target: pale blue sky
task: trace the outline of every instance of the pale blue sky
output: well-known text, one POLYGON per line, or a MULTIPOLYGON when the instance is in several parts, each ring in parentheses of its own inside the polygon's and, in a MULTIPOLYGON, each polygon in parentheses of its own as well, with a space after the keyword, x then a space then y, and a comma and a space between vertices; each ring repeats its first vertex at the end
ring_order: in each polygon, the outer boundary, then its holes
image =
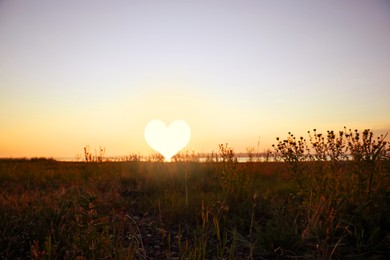
POLYGON ((38 1, 2 0, 0 7, 0 156, 72 156, 81 152, 84 145, 105 146, 109 155, 119 155, 134 152, 148 153, 150 149, 143 139, 143 129, 149 120, 156 118, 169 122, 178 119, 186 120, 191 125, 192 137, 188 149, 203 152, 217 150, 218 144, 228 142, 238 151, 245 151, 245 147, 257 145, 259 135, 264 149, 270 147, 276 136, 285 136, 289 130, 301 134, 313 128, 341 130, 344 125, 353 128, 373 128, 382 131, 390 128, 390 2, 385 0, 303 1, 103 1, 96 0, 38 1))

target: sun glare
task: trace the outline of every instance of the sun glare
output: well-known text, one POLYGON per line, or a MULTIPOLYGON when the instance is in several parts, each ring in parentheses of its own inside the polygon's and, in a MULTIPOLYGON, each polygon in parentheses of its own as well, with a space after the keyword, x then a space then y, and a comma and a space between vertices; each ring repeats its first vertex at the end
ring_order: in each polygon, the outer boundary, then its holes
POLYGON ((151 120, 146 126, 144 132, 145 139, 149 146, 164 156, 165 160, 169 162, 173 156, 177 153, 187 145, 190 139, 191 135, 190 127, 185 121, 179 120, 174 121, 167 127, 163 121, 157 120, 151 120))

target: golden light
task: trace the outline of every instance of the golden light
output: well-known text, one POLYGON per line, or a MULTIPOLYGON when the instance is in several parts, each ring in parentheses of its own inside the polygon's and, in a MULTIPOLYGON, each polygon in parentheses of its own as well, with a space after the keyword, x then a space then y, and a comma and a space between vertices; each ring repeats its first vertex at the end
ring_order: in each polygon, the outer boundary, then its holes
POLYGON ((190 127, 185 121, 179 120, 174 121, 167 127, 165 123, 159 120, 151 120, 146 126, 144 132, 145 139, 149 146, 158 152, 163 155, 166 161, 170 161, 173 156, 185 147, 188 143, 190 139, 191 135, 190 127))

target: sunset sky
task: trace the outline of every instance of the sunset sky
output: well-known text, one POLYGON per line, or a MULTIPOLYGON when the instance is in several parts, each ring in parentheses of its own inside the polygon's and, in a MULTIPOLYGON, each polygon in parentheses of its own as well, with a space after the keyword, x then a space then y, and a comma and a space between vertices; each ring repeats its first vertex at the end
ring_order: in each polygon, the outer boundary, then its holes
POLYGON ((153 151, 144 140, 144 127, 151 119, 159 119, 168 123, 177 119, 185 120, 190 125, 192 134, 190 142, 184 150, 203 152, 217 151, 219 143, 228 143, 238 152, 245 151, 246 147, 256 146, 260 137, 260 150, 270 148, 277 136, 286 137, 289 130, 301 136, 314 127, 323 133, 330 129, 341 130, 345 126, 362 130, 366 128, 382 133, 390 130, 390 1, 383 0, 275 1, 249 1, 197 0, 191 1, 69 0, 63 1, 41 0, 36 1, 0 0, 0 157, 35 157, 74 158, 76 154, 81 154, 85 145, 106 147, 106 156, 127 155, 131 153, 147 154, 153 151))

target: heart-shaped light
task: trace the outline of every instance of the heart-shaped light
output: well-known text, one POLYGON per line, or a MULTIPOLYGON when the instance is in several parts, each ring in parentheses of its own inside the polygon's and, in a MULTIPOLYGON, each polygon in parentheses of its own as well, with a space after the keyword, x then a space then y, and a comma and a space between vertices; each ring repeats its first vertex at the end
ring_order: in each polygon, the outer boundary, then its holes
POLYGON ((146 126, 144 131, 144 135, 147 143, 155 150, 164 156, 166 161, 170 161, 172 157, 187 145, 190 139, 191 134, 189 125, 185 121, 179 120, 174 121, 167 127, 163 121, 157 120, 151 120, 146 126))

